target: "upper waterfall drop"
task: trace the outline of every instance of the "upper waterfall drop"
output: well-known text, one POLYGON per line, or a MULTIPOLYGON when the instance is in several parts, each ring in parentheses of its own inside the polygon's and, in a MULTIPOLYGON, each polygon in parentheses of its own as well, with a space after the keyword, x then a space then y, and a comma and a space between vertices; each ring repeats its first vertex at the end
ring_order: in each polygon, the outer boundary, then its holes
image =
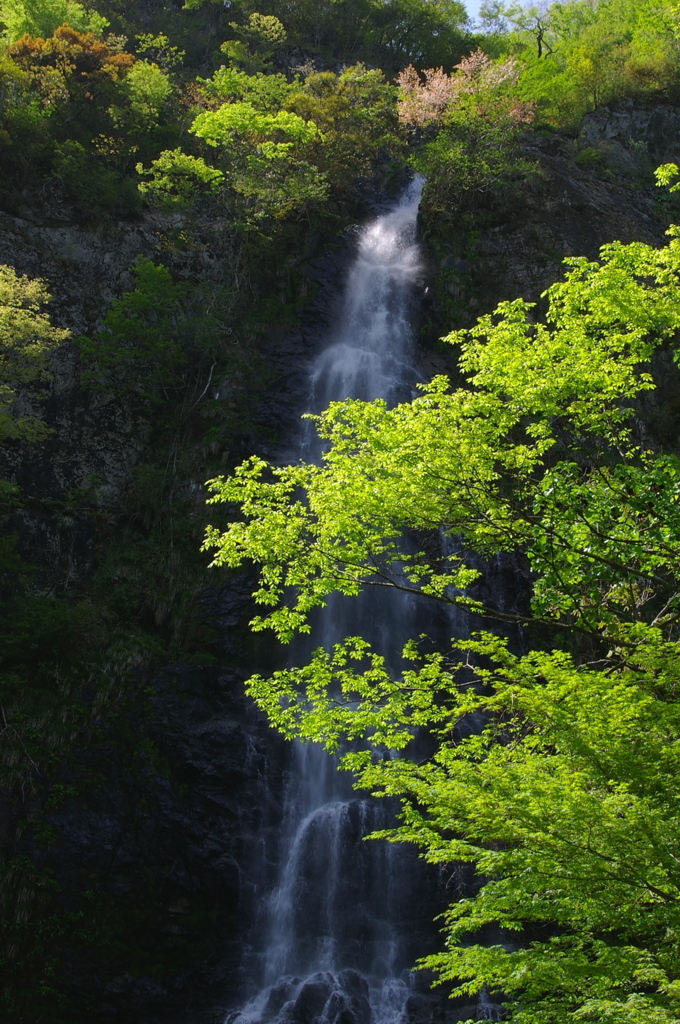
MULTIPOLYGON (((293 743, 290 778, 286 789, 277 881, 272 891, 260 895, 259 950, 252 958, 251 1001, 226 1019, 231 1024, 398 1024, 405 1020, 413 953, 409 944, 417 878, 423 871, 413 851, 383 842, 363 842, 365 835, 390 825, 392 810, 386 802, 356 796, 346 777, 337 771, 334 760, 318 745, 293 743)), ((416 177, 393 207, 362 229, 346 282, 337 325, 310 367, 308 409, 317 413, 334 400, 383 398, 392 404, 409 391, 415 380, 412 323, 415 287, 422 268, 415 228, 424 181, 416 177)), ((404 641, 415 632, 413 601, 401 593, 369 593, 356 599, 330 598, 304 651, 296 649, 295 660, 320 645, 328 648, 346 636, 361 632, 393 663, 398 664, 404 641)), ((301 441, 300 455, 310 461, 321 458, 322 447, 309 429, 301 441)))
POLYGON ((413 378, 411 317, 412 309, 412 288, 421 270, 420 253, 416 235, 417 217, 425 179, 416 176, 410 184, 397 205, 364 228, 360 235, 357 252, 348 275, 338 325, 312 366, 310 402, 314 411, 320 411, 330 402, 353 398, 368 400, 379 398, 393 399, 398 390, 413 378))

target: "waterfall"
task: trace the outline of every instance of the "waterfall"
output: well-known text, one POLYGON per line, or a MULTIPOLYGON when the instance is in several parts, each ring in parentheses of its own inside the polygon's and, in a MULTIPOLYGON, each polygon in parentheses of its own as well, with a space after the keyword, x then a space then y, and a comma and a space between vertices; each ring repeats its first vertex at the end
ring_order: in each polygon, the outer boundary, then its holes
MULTIPOLYGON (((392 811, 387 802, 359 798, 323 748, 295 743, 286 793, 277 883, 270 894, 260 899, 260 951, 252 960, 254 993, 246 1006, 228 1016, 229 1024, 393 1024, 404 1021, 411 984, 409 969, 414 958, 413 918, 422 866, 410 849, 381 842, 363 842, 367 833, 390 824, 392 811)), ((416 225, 422 182, 416 178, 392 209, 363 229, 348 276, 337 326, 310 368, 310 410, 320 411, 332 400, 385 398, 392 403, 410 394, 415 377, 410 317, 419 266, 416 225)), ((409 596, 381 592, 356 599, 333 598, 317 620, 310 645, 293 650, 293 663, 307 656, 312 647, 331 645, 347 635, 362 633, 397 669, 404 640, 418 632, 414 627, 416 610, 409 596)), ((300 442, 300 455, 308 460, 320 458, 321 450, 312 428, 307 428, 300 442)), ((420 901, 420 916, 430 909, 420 901)))

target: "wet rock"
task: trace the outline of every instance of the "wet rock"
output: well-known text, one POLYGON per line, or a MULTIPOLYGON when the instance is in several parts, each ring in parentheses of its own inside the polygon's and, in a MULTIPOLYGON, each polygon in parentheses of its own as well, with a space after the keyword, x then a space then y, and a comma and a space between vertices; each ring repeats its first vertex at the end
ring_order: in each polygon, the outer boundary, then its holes
POLYGON ((321 1018, 322 1013, 333 992, 333 979, 331 975, 325 974, 318 974, 304 984, 296 998, 291 1011, 290 1021, 296 1024, 314 1024, 317 1018, 321 1018))
POLYGON ((272 987, 263 1011, 263 1020, 267 1021, 275 1018, 286 1004, 294 1001, 295 996, 300 984, 300 979, 284 979, 276 985, 272 987))
POLYGON ((346 997, 342 994, 335 992, 330 998, 324 1009, 323 1018, 323 1024, 358 1024, 357 1018, 348 1004, 346 997))
POLYGON ((346 970, 338 973, 337 982, 342 991, 349 997, 353 1019, 358 1024, 371 1024, 371 1008, 369 998, 369 989, 367 981, 355 970, 346 970))

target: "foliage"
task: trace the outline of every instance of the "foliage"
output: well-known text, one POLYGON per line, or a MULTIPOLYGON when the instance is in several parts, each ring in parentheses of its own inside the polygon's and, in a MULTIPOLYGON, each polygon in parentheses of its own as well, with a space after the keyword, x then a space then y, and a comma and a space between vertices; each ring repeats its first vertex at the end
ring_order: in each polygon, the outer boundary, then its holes
POLYGON ((134 182, 123 176, 105 160, 95 158, 83 145, 73 139, 56 146, 53 161, 53 167, 66 196, 70 199, 78 215, 85 221, 95 221, 106 214, 125 217, 140 211, 141 207, 140 197, 134 182))
POLYGON ((533 323, 532 306, 521 300, 502 304, 469 333, 457 332, 447 340, 462 346, 461 364, 473 388, 449 392, 446 378, 436 378, 415 401, 389 410, 384 403, 334 403, 318 422, 321 435, 332 443, 322 466, 304 465, 273 469, 274 483, 266 480, 264 463, 256 458, 243 464, 234 477, 215 486, 221 500, 238 500, 252 522, 235 524, 225 535, 210 534, 210 543, 218 546, 217 563, 238 564, 252 552, 265 567, 258 599, 274 608, 265 621, 286 639, 306 622, 307 612, 337 590, 354 595, 379 565, 389 576, 391 560, 399 560, 401 581, 446 603, 477 607, 469 596, 448 593, 452 585, 461 591, 475 574, 463 557, 432 562, 424 553, 402 554, 398 540, 407 524, 419 529, 445 528, 486 556, 523 547, 540 579, 535 586, 536 612, 552 620, 568 613, 571 629, 578 626, 594 636, 618 630, 618 615, 642 617, 648 601, 653 620, 660 595, 633 586, 640 573, 653 572, 652 531, 664 529, 650 519, 645 497, 621 504, 628 489, 658 473, 659 515, 672 515, 673 461, 637 450, 626 437, 631 400, 652 385, 649 375, 636 370, 679 325, 678 280, 680 241, 658 251, 640 243, 604 246, 601 265, 574 258, 566 282, 549 288, 550 309, 546 325, 533 323), (339 479, 356 480, 339 507, 333 501, 339 479), (633 541, 640 522, 648 532, 644 556, 633 541), (622 592, 609 578, 624 573, 631 581, 631 593, 622 592), (579 508, 593 508, 592 536, 585 511, 582 537, 579 508), (618 512, 626 523, 620 537, 611 520, 618 512), (588 477, 574 459, 598 466, 588 477), (302 486, 308 503, 288 500, 302 486), (561 593, 559 580, 570 580, 570 599, 561 593), (567 448, 573 460, 552 461, 567 448), (671 503, 666 513, 662 495, 671 503))
MULTIPOLYGON (((268 0, 261 0, 257 17, 283 18, 289 42, 322 53, 332 63, 346 64, 360 60, 392 72, 412 61, 425 66, 446 61, 461 53, 467 17, 464 5, 456 0, 357 0, 350 3, 338 3, 333 0, 288 0, 283 11, 281 4, 268 0)), ((186 0, 184 9, 193 10, 202 6, 207 0, 186 0)), ((236 53, 230 41, 226 49, 236 53)), ((244 46, 243 55, 247 56, 248 51, 244 46)))
POLYGON ((279 111, 274 114, 261 113, 251 104, 244 101, 222 105, 217 111, 206 111, 199 115, 192 126, 192 132, 213 147, 235 142, 239 137, 244 137, 262 145, 269 143, 276 148, 272 152, 284 152, 280 147, 290 147, 296 144, 307 144, 319 138, 320 134, 315 124, 287 111, 279 111), (269 136, 285 137, 286 142, 270 142, 269 136))
POLYGON ((97 80, 117 80, 136 62, 133 55, 113 49, 91 32, 80 32, 65 24, 59 26, 49 38, 34 37, 26 34, 10 46, 10 54, 17 64, 25 70, 35 72, 39 69, 53 69, 45 74, 46 82, 58 75, 61 81, 80 83, 87 79, 87 86, 91 89, 97 80))
POLYGON ((217 168, 235 197, 238 215, 247 221, 260 221, 266 218, 281 219, 327 199, 331 187, 337 195, 349 190, 359 175, 369 175, 381 154, 399 151, 394 88, 385 81, 383 74, 357 63, 338 74, 331 72, 309 73, 303 82, 298 77, 290 83, 283 74, 246 73, 233 67, 222 67, 209 79, 200 81, 202 94, 212 108, 199 112, 189 131, 216 151, 217 168), (214 101, 226 100, 215 110, 214 101))
POLYGON ((282 74, 254 74, 223 67, 201 85, 207 97, 231 100, 217 110, 207 110, 196 118, 191 131, 213 146, 228 146, 221 158, 232 188, 241 195, 255 198, 254 217, 285 215, 306 203, 326 199, 329 183, 336 193, 348 189, 359 175, 369 175, 380 152, 399 151, 393 89, 380 73, 357 63, 340 73, 318 72, 290 84, 282 74))
POLYGON ((390 678, 382 659, 373 654, 369 668, 360 641, 351 640, 329 653, 318 651, 309 669, 277 674, 276 688, 257 678, 250 684, 256 698, 289 733, 322 740, 332 749, 340 738, 369 734, 379 748, 403 749, 418 724, 427 722, 439 738, 437 754, 427 763, 357 752, 343 758, 365 788, 403 798, 403 825, 386 837, 419 844, 433 863, 471 862, 485 882, 478 895, 453 904, 446 916, 447 950, 422 962, 442 979, 457 983, 453 995, 477 995, 483 988, 512 998, 508 1017, 523 1024, 582 1020, 675 1021, 678 1013, 677 872, 673 851, 678 838, 677 757, 679 718, 677 695, 677 644, 653 633, 614 674, 577 666, 567 653, 534 653, 518 659, 497 638, 487 635, 446 659, 419 656, 413 644, 400 680, 390 678), (496 942, 474 941, 484 927, 503 928, 496 942), (492 722, 481 735, 468 735, 479 715, 492 722), (493 658, 494 669, 469 668, 470 659, 493 658), (467 684, 456 686, 457 665, 467 666, 467 684))
POLYGON ((520 97, 539 104, 544 120, 554 124, 571 124, 593 107, 627 96, 663 94, 674 96, 677 88, 678 31, 671 5, 660 0, 609 0, 595 4, 582 0, 571 3, 553 3, 544 8, 528 5, 495 5, 495 19, 505 19, 511 30, 502 45, 518 55, 525 67, 520 88, 520 97))
POLYGON ((410 65, 396 77, 400 88, 399 117, 407 125, 421 126, 430 121, 443 119, 448 108, 459 106, 465 97, 485 94, 505 84, 516 84, 519 76, 516 61, 511 57, 499 62, 495 62, 479 49, 455 66, 458 75, 446 75, 442 69, 424 69, 424 83, 415 68, 410 65))
POLYGON ((248 42, 253 48, 270 52, 272 48, 283 45, 287 38, 286 30, 280 20, 275 15, 264 15, 257 13, 251 13, 245 26, 240 26, 236 23, 231 23, 231 26, 243 40, 248 42))
POLYGON ((167 74, 156 64, 147 62, 142 60, 133 65, 128 72, 125 79, 125 88, 129 98, 131 111, 139 118, 142 124, 154 124, 172 91, 172 85, 167 74))
POLYGON ((659 185, 671 186, 669 190, 672 193, 680 190, 680 183, 673 180, 680 175, 680 170, 676 164, 670 163, 657 168, 655 175, 659 185))
MULTIPOLYGON (((356 62, 339 73, 308 73, 304 81, 294 74, 272 73, 271 63, 288 48, 307 44, 310 31, 323 47, 357 49, 358 43, 390 53, 392 64, 402 44, 388 38, 396 24, 383 24, 386 11, 371 0, 362 0, 358 5, 332 9, 300 2, 287 9, 285 27, 275 11, 234 8, 231 22, 224 22, 222 13, 207 20, 223 26, 231 36, 220 45, 229 62, 197 83, 173 77, 186 53, 166 31, 135 31, 136 24, 122 19, 116 2, 103 4, 104 13, 135 36, 137 53, 128 52, 125 35, 99 35, 75 17, 38 36, 36 28, 16 38, 9 49, 0 104, 0 159, 4 163, 6 202, 17 205, 25 187, 51 194, 60 192, 81 218, 138 215, 140 196, 172 205, 215 190, 214 183, 225 182, 218 195, 234 217, 248 225, 285 220, 322 204, 332 191, 348 197, 356 177, 372 174, 377 160, 391 159, 400 150, 395 114, 395 91, 378 71, 356 62), (141 166, 145 180, 137 191, 133 172, 141 166), (295 115, 319 129, 301 132, 295 115), (253 120, 252 111, 276 120, 253 120)), ((392 12, 405 42, 414 43, 421 29, 440 45, 464 18, 461 5, 447 1, 400 0, 392 12)))
POLYGON ((59 26, 66 24, 77 30, 101 36, 109 24, 107 20, 89 7, 72 0, 0 0, 0 21, 6 28, 10 43, 14 42, 25 35, 47 37, 52 35, 59 26))
POLYGON ((382 72, 370 69, 362 64, 356 64, 339 73, 323 72, 309 74, 302 85, 295 89, 286 102, 286 107, 313 121, 323 133, 322 145, 316 146, 315 161, 336 189, 348 189, 359 175, 370 176, 381 154, 399 155, 401 147, 396 117, 394 88, 386 82, 382 72))
MULTIPOLYGON (((412 643, 397 678, 359 638, 315 655, 310 665, 252 683, 253 692, 282 730, 341 746, 349 735, 357 744, 351 766, 366 786, 402 796, 406 818, 397 838, 416 840, 432 860, 466 859, 491 880, 447 922, 454 944, 432 967, 474 991, 482 985, 513 997, 516 1020, 668 1020, 676 977, 671 851, 676 840, 672 777, 675 768, 676 462, 635 442, 626 416, 649 381, 637 365, 675 328, 676 242, 662 255, 624 246, 606 251, 602 267, 577 262, 564 292, 551 292, 554 322, 537 326, 534 309, 512 303, 461 343, 472 386, 456 394, 438 380, 412 404, 395 410, 357 404, 333 408, 320 424, 332 445, 324 468, 296 467, 273 476, 254 462, 229 485, 262 516, 231 534, 232 559, 265 552, 264 601, 298 591, 299 605, 268 608, 281 634, 306 626, 307 611, 339 589, 349 594, 381 581, 512 623, 518 615, 484 606, 475 587, 481 556, 518 549, 533 582, 532 653, 519 659, 490 635, 440 657, 412 643), (434 759, 411 765, 407 740, 421 722, 440 740, 434 759), (441 525, 475 552, 440 556, 435 532, 441 525), (475 929, 503 927, 498 947, 481 948, 475 929), (480 718, 492 723, 483 737, 458 742, 480 718)), ((424 213, 444 231, 477 190, 503 186, 529 170, 518 159, 518 141, 535 108, 541 121, 570 127, 587 108, 620 96, 675 97, 680 23, 676 0, 554 4, 537 8, 486 4, 490 35, 466 37, 464 8, 453 0, 301 0, 173 5, 101 0, 96 10, 67 0, 0 0, 9 46, 0 57, 0 177, 3 205, 19 215, 91 222, 140 214, 142 202, 174 211, 196 203, 191 217, 153 217, 163 255, 135 264, 131 288, 101 312, 101 329, 79 343, 84 384, 148 425, 151 441, 119 505, 103 507, 86 490, 40 506, 39 516, 75 518, 80 536, 93 537, 99 565, 81 590, 25 563, 10 541, 0 543, 2 782, 8 789, 62 772, 67 751, 113 721, 153 660, 197 657, 190 610, 203 576, 192 555, 202 520, 193 488, 198 459, 214 459, 205 475, 228 461, 258 383, 249 349, 253 335, 293 316, 306 291, 300 268, 332 218, 343 224, 358 194, 356 179, 388 170, 408 139, 428 175, 424 213), (218 220, 215 266, 228 267, 228 282, 215 283, 203 255, 206 215, 218 220), (402 90, 402 126, 392 77, 402 68, 402 90)), ((33 341, 5 347, 0 434, 29 441, 45 435, 37 415, 50 351, 63 337, 29 299, 3 305, 9 325, 32 322, 33 341)), ((24 982, 25 1018, 83 1019, 91 1010, 58 1008, 49 957, 75 930, 65 915, 41 918, 38 903, 19 906, 26 960, 9 968, 24 982), (45 978, 46 1004, 35 1012, 34 978, 45 978)), ((21 501, 19 490, 0 481, 2 510, 21 501)), ((4 875, 21 895, 31 868, 4 875)))
POLYGON ((214 98, 223 101, 244 101, 250 103, 259 111, 273 114, 281 109, 295 87, 284 74, 266 74, 259 72, 252 74, 230 67, 221 66, 214 74, 212 78, 203 82, 205 96, 210 99, 214 98))
POLYGON ((92 33, 81 33, 63 24, 47 39, 25 35, 10 47, 9 53, 14 63, 28 76, 24 81, 30 98, 36 97, 47 116, 48 131, 60 141, 76 141, 81 145, 90 143, 90 136, 102 122, 102 107, 106 128, 110 125, 108 107, 117 98, 117 86, 135 63, 135 57, 131 54, 112 49, 92 33), (70 126, 74 118, 77 122, 75 139, 70 126))
POLYGON ((456 65, 454 75, 446 76, 441 68, 425 70, 423 83, 415 68, 409 66, 398 77, 400 96, 398 106, 400 119, 413 130, 423 132, 421 145, 411 158, 414 165, 427 179, 423 207, 427 220, 447 223, 452 216, 457 217, 467 198, 473 193, 504 186, 532 173, 534 169, 520 154, 518 144, 521 135, 534 118, 534 105, 519 100, 515 88, 519 75, 518 63, 512 57, 494 61, 479 49, 456 65))
MULTIPOLYGON (((407 63, 416 63, 420 66, 438 65, 449 61, 460 53, 464 44, 462 30, 468 18, 464 6, 456 0, 392 0, 385 4, 375 2, 370 4, 370 17, 376 49, 384 67, 400 67, 407 63)), ((363 55, 367 61, 371 58, 367 54, 363 55)))
POLYGON ((109 136, 104 148, 111 146, 112 119, 109 111, 118 98, 117 91, 126 72, 135 62, 134 56, 111 48, 91 33, 82 33, 61 25, 49 39, 24 36, 9 48, 9 57, 16 72, 10 89, 5 90, 2 115, 6 146, 0 151, 5 188, 25 188, 55 176, 82 216, 89 217, 96 211, 126 211, 137 202, 121 178, 120 170, 94 148, 109 136))
POLYGON ((240 504, 243 518, 205 537, 217 565, 257 564, 260 574, 255 599, 265 609, 252 628, 271 628, 285 641, 309 629, 309 614, 336 593, 355 597, 367 586, 402 590, 503 623, 529 623, 532 649, 518 657, 504 641, 488 632, 441 655, 410 640, 400 672, 389 672, 383 655, 357 637, 313 654, 308 664, 250 680, 249 688, 275 725, 287 735, 319 740, 333 750, 352 740, 343 761, 363 787, 402 798, 403 822, 388 838, 419 843, 433 862, 468 861, 483 880, 478 893, 452 905, 446 917, 447 950, 423 962, 462 995, 489 990, 510 999, 508 1017, 522 1024, 583 1021, 676 1021, 680 975, 677 910, 680 881, 673 851, 677 843, 678 647, 680 607, 679 459, 644 446, 633 430, 635 401, 654 386, 648 361, 680 328, 680 240, 661 249, 616 243, 603 247, 599 263, 572 258, 566 280, 549 288, 546 322, 535 322, 532 306, 521 300, 503 303, 469 332, 452 334, 469 386, 452 391, 446 378, 434 379, 414 401, 389 409, 384 402, 338 401, 315 421, 328 446, 321 465, 270 466, 250 458, 229 478, 212 481, 213 501, 240 504), (475 595, 481 560, 521 550, 532 581, 531 608, 524 613, 492 606, 475 595), (426 761, 410 759, 408 744, 420 726, 429 726, 437 747, 426 761), (500 942, 484 945, 478 936, 486 927, 502 928, 500 942), (444 546, 433 542, 438 530, 450 539, 444 546))
MULTIPOLYGON (((24 188, 53 191, 63 183, 64 195, 80 217, 135 216, 140 210, 133 171, 176 154, 203 160, 226 177, 220 194, 232 215, 249 225, 298 217, 334 193, 347 198, 356 179, 398 154, 401 146, 394 117, 394 91, 373 68, 380 64, 390 74, 401 69, 401 118, 416 143, 418 130, 426 128, 420 166, 429 178, 424 207, 433 217, 460 204, 477 188, 489 189, 526 173, 527 167, 509 168, 517 157, 516 140, 535 109, 540 121, 569 126, 591 106, 622 96, 675 95, 680 34, 677 12, 670 0, 553 3, 539 7, 494 3, 483 8, 488 35, 478 37, 485 50, 459 60, 466 47, 465 12, 456 0, 357 0, 350 5, 292 0, 284 8, 266 3, 228 8, 192 3, 178 11, 145 22, 133 4, 126 8, 116 0, 101 0, 104 14, 136 41, 135 54, 126 51, 125 35, 101 36, 103 20, 70 0, 26 0, 13 5, 12 44, 0 67, 0 149, 7 204, 16 205, 24 188), (215 103, 249 104, 261 114, 295 113, 316 125, 325 137, 282 152, 288 137, 231 136, 211 155, 186 132, 199 117, 216 114, 215 103), (187 57, 180 43, 192 38, 190 26, 207 33, 197 85, 188 66, 179 82, 174 74, 187 57), (274 65, 288 68, 299 49, 329 66, 352 65, 338 74, 328 71, 274 73, 274 65), (204 63, 216 57, 219 44, 227 65, 205 78, 204 63)), ((151 182, 165 171, 151 170, 151 182)), ((206 183, 196 179, 199 195, 206 183)), ((192 42, 190 60, 197 61, 192 42)))
POLYGON ((164 151, 146 171, 141 163, 137 165, 138 174, 147 179, 139 183, 139 190, 155 207, 171 209, 185 207, 201 195, 215 192, 224 178, 223 172, 207 165, 204 159, 186 154, 180 149, 172 151, 164 151))
MULTIPOLYGON (((22 561, 14 550, 16 537, 4 538, 0 552, 0 572, 5 584, 11 584, 2 603, 0 635, 2 641, 3 659, 0 675, 0 702, 16 728, 24 720, 33 696, 26 690, 25 679, 32 678, 33 690, 51 689, 54 705, 58 706, 60 692, 58 667, 77 660, 86 625, 92 627, 94 615, 91 606, 60 602, 52 596, 34 594, 31 585, 31 567, 22 561)), ((11 763, 26 762, 20 748, 11 763)), ((16 734, 11 745, 20 747, 20 738, 16 734)), ((8 779, 2 776, 0 784, 6 790, 8 779)))
POLYGON ((27 76, 8 55, 2 54, 0 58, 0 117, 4 118, 7 106, 13 106, 16 101, 17 95, 21 95, 22 87, 26 82, 27 76))
POLYGON ((505 34, 508 30, 508 23, 506 19, 506 9, 507 5, 501 0, 485 0, 480 4, 479 13, 479 22, 486 34, 493 35, 498 35, 505 34))
POLYGON ((220 49, 230 60, 232 64, 242 67, 251 74, 261 72, 270 65, 273 52, 286 42, 287 34, 283 25, 276 16, 252 13, 244 26, 232 21, 230 27, 237 38, 223 43, 220 49))
POLYGON ((176 67, 181 66, 186 56, 184 51, 175 46, 171 45, 169 37, 163 33, 154 36, 150 33, 143 33, 136 36, 137 54, 146 54, 147 58, 167 72, 172 72, 176 67))
POLYGON ((423 81, 414 66, 410 65, 396 77, 400 90, 400 97, 398 105, 400 120, 409 125, 423 125, 430 121, 439 120, 452 99, 456 81, 454 77, 446 74, 442 68, 423 70, 423 81))
POLYGON ((307 203, 325 199, 328 190, 322 174, 304 158, 305 147, 322 137, 316 125, 289 111, 279 110, 275 113, 264 113, 249 102, 241 101, 221 105, 217 110, 200 113, 191 127, 192 133, 212 147, 221 149, 226 178, 234 192, 245 199, 244 219, 284 216, 307 203))
POLYGON ((113 301, 103 320, 101 331, 92 338, 81 337, 78 341, 83 361, 83 379, 91 386, 110 388, 114 383, 118 392, 136 396, 146 402, 156 402, 167 389, 177 388, 181 381, 189 344, 199 348, 206 328, 191 316, 187 307, 186 289, 176 285, 167 268, 140 257, 133 268, 134 288, 113 301))
POLYGON ((48 379, 48 359, 50 352, 69 337, 69 332, 53 326, 47 314, 41 311, 51 298, 44 281, 20 276, 10 266, 0 266, 0 439, 17 438, 35 441, 45 438, 47 432, 44 423, 31 412, 22 413, 17 410, 20 397, 27 387, 31 389, 34 399, 40 397, 40 388, 34 387, 48 379))
MULTIPOLYGON (((24 187, 47 181, 49 187, 59 187, 81 217, 87 220, 103 215, 128 216, 138 213, 141 203, 133 173, 138 160, 157 157, 162 147, 177 133, 174 128, 168 133, 167 123, 172 114, 174 87, 168 73, 157 64, 139 59, 124 49, 124 42, 109 36, 105 41, 61 24, 50 38, 23 36, 9 48, 8 64, 14 71, 3 75, 9 86, 3 90, 2 115, 6 146, 0 157, 5 165, 7 186, 24 187)), ((162 40, 150 38, 146 44, 160 52, 163 48, 162 40)))

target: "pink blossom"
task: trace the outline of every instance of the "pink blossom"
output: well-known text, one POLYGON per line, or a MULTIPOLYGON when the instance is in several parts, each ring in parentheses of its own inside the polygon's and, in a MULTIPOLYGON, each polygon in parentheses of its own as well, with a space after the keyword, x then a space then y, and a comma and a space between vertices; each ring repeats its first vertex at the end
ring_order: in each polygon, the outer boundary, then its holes
MULTIPOLYGON (((495 62, 480 49, 462 59, 454 68, 454 73, 447 75, 442 68, 428 69, 420 73, 411 65, 400 72, 396 79, 401 91, 398 107, 400 120, 406 124, 418 126, 441 119, 447 109, 455 105, 457 99, 465 95, 477 95, 507 84, 515 84, 519 77, 519 65, 512 56, 501 62, 495 62)), ((529 123, 533 117, 532 105, 516 101, 510 111, 514 123, 529 123)))

